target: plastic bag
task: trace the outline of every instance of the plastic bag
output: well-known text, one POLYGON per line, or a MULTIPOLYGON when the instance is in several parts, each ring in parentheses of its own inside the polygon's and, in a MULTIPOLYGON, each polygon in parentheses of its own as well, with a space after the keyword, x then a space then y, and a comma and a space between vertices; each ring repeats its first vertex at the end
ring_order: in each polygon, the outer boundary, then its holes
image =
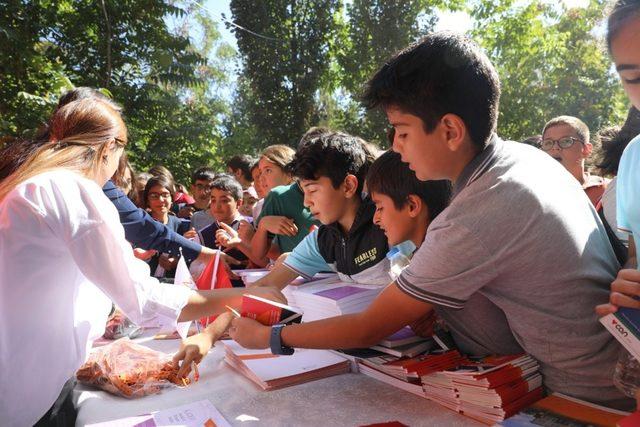
POLYGON ((126 337, 135 338, 141 335, 143 331, 143 329, 139 327, 128 319, 123 313, 116 309, 107 321, 107 322, 103 336, 105 339, 114 340, 126 337))
POLYGON ((177 369, 173 369, 171 356, 148 348, 131 341, 127 338, 123 338, 105 346, 91 353, 86 363, 77 371, 76 375, 79 382, 97 387, 113 394, 129 398, 135 398, 157 393, 164 387, 187 386, 191 381, 187 378, 177 378, 177 369))

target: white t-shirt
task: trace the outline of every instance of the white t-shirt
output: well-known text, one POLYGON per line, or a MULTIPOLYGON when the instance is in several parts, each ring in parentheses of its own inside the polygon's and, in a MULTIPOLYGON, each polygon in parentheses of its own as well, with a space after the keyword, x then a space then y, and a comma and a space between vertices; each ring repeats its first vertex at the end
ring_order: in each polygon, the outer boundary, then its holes
POLYGON ((41 174, 20 184, 0 202, 0 418, 4 426, 23 426, 35 424, 53 404, 65 383, 84 362, 93 340, 102 335, 112 301, 138 325, 172 327, 192 291, 182 286, 161 284, 149 275, 148 265, 134 257, 130 246, 126 240, 116 209, 96 183, 70 171, 59 170, 41 174))
POLYGON ((601 198, 604 214, 605 217, 611 228, 615 233, 618 238, 624 245, 628 247, 628 233, 619 230, 617 226, 616 197, 617 177, 614 177, 608 184, 601 198))

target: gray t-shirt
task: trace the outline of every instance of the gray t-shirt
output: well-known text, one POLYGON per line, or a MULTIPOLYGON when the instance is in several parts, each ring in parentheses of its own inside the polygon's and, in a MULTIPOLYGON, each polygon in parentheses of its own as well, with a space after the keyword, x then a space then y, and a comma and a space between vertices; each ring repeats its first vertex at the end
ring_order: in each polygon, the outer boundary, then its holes
MULTIPOLYGON (((610 284, 615 277, 619 266, 598 215, 579 184, 557 161, 533 147, 494 138, 487 148, 466 166, 456 183, 452 203, 430 225, 424 242, 398 280, 398 286, 411 296, 446 308, 449 315, 473 303, 475 295, 480 294, 493 304, 483 304, 486 316, 475 313, 474 319, 483 318, 496 325, 485 324, 483 330, 505 331, 505 324, 498 324, 502 318, 522 348, 539 360, 547 389, 596 402, 607 403, 623 397, 613 386, 612 377, 620 346, 600 324, 594 310, 595 306, 608 301, 610 284)), ((480 343, 488 348, 495 347, 493 343, 480 343)), ((470 334, 476 326, 468 322, 470 334)), ((464 325, 465 318, 458 319, 464 325)))

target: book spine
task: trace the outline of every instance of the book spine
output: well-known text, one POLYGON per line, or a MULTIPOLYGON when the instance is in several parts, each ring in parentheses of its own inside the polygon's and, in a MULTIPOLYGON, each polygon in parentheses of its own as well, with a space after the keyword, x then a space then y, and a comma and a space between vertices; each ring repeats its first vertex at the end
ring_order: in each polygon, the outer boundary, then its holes
POLYGON ((633 333, 633 329, 628 326, 617 313, 612 313, 600 318, 600 321, 619 342, 638 360, 640 360, 640 339, 633 333))

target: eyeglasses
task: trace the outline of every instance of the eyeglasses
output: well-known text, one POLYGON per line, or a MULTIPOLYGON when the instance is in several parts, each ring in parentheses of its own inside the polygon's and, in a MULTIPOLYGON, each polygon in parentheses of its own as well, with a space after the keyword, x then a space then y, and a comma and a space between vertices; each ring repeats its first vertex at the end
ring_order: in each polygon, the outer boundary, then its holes
POLYGON ((172 198, 171 194, 167 192, 163 193, 159 193, 153 192, 148 194, 149 199, 154 200, 158 200, 162 198, 163 199, 167 200, 171 200, 172 198))
POLYGON ((542 150, 547 151, 551 150, 557 143, 558 149, 566 149, 571 147, 574 143, 578 142, 582 143, 583 141, 577 138, 573 137, 564 137, 557 140, 549 139, 543 139, 540 146, 542 150))
POLYGON ((196 184, 195 187, 197 190, 202 191, 211 191, 212 187, 211 184, 196 184))

